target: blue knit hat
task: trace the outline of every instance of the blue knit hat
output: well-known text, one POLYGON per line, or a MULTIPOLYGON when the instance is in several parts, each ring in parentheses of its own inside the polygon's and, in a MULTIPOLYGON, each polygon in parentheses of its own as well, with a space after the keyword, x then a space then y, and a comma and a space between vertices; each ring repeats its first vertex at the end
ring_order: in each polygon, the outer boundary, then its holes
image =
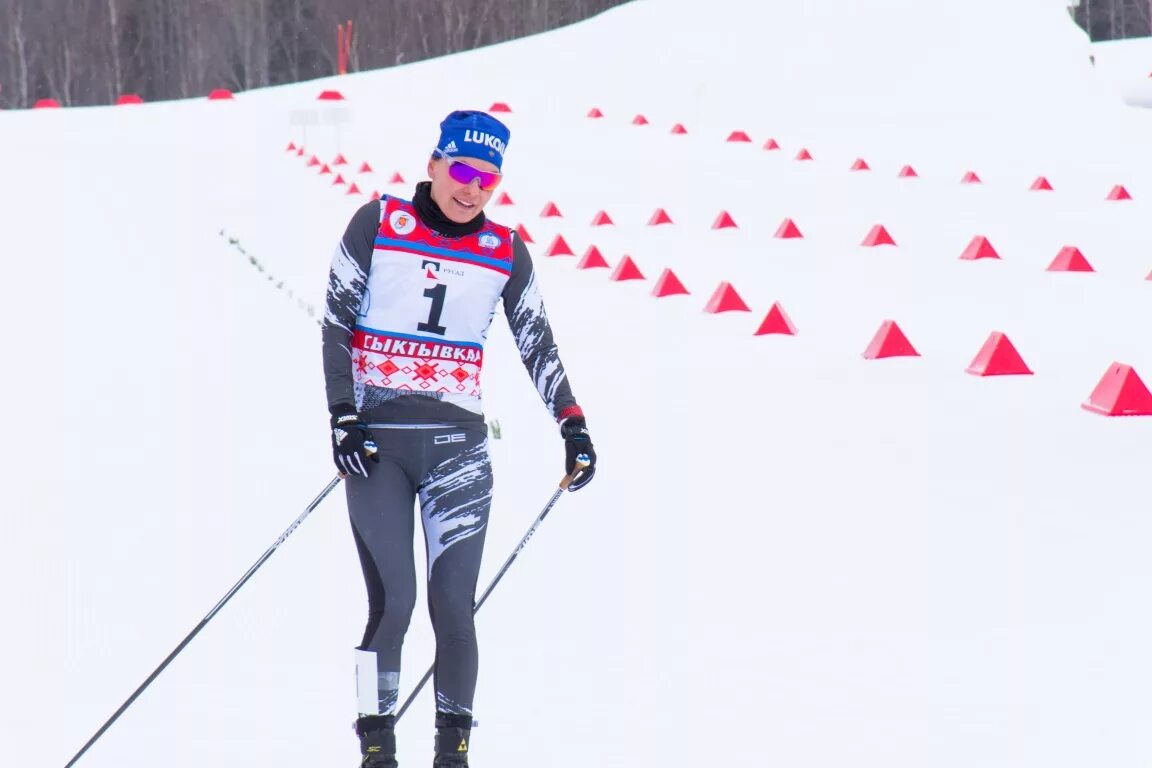
POLYGON ((440 123, 441 133, 437 148, 446 155, 453 157, 467 157, 491 162, 499 169, 502 165, 503 158, 510 135, 510 130, 501 122, 487 113, 479 111, 453 111, 440 123))

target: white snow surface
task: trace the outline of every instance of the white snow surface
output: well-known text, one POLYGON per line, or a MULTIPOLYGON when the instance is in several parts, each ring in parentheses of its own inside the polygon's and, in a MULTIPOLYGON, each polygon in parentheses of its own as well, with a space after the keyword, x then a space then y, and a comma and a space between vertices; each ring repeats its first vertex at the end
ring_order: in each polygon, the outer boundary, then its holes
POLYGON ((1096 67, 1104 81, 1112 87, 1122 100, 1131 105, 1152 108, 1152 37, 1097 42, 1092 46, 1096 67))
MULTIPOLYGON (((563 497, 478 617, 481 659, 472 760, 475 767, 673 766, 1135 768, 1152 760, 1149 455, 1152 418, 1107 418, 1080 408, 1112 362, 1128 363, 1152 383, 1152 113, 1126 106, 1087 60, 1091 47, 1057 2, 1034 0, 768 2, 643 0, 553 33, 410 66, 240 94, 235 101, 0 113, 0 281, 3 285, 0 579, 0 741, 4 766, 62 766, 332 478, 317 327, 331 253, 362 196, 348 196, 284 148, 292 139, 327 161, 342 151, 360 188, 409 196, 449 109, 511 105, 506 189, 516 205, 488 207, 494 220, 527 226, 556 339, 602 460, 588 488, 563 497), (964 371, 991 331, 1006 332, 1036 375, 980 378, 964 371), (613 265, 629 253, 649 279, 622 283, 543 252, 558 233, 580 254, 595 243, 613 265), (883 319, 897 320, 921 357, 866 361, 861 354, 883 319), (730 280, 754 311, 713 315, 701 310, 718 282, 730 280), (1095 274, 1053 274, 1044 269, 1063 245, 1080 246, 1095 274), (752 336, 776 300, 797 325, 797 336, 752 336), (673 267, 692 295, 653 299, 653 280, 673 267), (958 260, 976 234, 987 235, 1003 260, 958 260), (882 222, 898 247, 862 248, 859 241, 882 222), (804 239, 772 238, 783 217, 794 218, 804 239), (655 207, 667 208, 674 225, 644 226, 655 207), (348 98, 334 107, 314 98, 333 86, 348 98), (313 112, 321 123, 304 134, 291 118, 313 112), (1127 186, 1133 201, 1104 200, 1114 183, 1127 186), (226 239, 233 236, 267 271, 262 275, 226 239), (740 228, 710 229, 723 208, 740 228), (616 226, 589 226, 602 208, 616 226), (1027 189, 1043 173, 1054 192, 1027 189), (564 217, 538 216, 552 200, 564 217), (724 141, 739 128, 753 143, 724 141), (906 162, 921 178, 896 178, 906 162), (848 172, 858 156, 874 170, 848 172), (960 184, 969 169, 985 183, 960 184)), ((328 498, 82 760, 81 766, 355 766, 353 648, 360 640, 367 606, 341 489, 328 498)), ((486 411, 504 430, 491 444, 497 479, 481 587, 495 574, 562 475, 562 444, 498 317, 485 366, 486 411)), ((427 689, 399 726, 401 766, 430 763, 433 699, 427 689)), ((406 644, 402 689, 408 692, 433 657, 427 612, 418 607, 406 644)))

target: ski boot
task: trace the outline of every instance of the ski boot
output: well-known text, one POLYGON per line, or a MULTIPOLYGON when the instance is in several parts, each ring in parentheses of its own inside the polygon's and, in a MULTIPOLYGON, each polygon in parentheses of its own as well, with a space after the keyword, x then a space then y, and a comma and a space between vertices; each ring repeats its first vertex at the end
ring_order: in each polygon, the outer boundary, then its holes
POLYGON ((473 722, 471 715, 460 715, 437 712, 435 721, 437 731, 435 743, 435 755, 433 768, 467 768, 470 745, 470 730, 473 722))
POLYGON ((395 715, 373 715, 359 717, 356 724, 356 732, 360 739, 362 758, 360 768, 399 768, 395 756, 396 747, 395 730, 395 715))

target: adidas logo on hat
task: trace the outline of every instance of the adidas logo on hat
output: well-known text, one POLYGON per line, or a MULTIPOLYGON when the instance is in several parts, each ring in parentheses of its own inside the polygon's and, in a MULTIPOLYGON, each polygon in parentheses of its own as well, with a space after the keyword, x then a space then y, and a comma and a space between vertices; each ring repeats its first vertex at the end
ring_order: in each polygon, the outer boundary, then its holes
POLYGON ((486 113, 473 110, 458 110, 449 114, 440 124, 441 131, 438 145, 443 153, 456 158, 463 157, 478 159, 495 165, 497 170, 500 168, 510 135, 508 128, 497 119, 486 113))

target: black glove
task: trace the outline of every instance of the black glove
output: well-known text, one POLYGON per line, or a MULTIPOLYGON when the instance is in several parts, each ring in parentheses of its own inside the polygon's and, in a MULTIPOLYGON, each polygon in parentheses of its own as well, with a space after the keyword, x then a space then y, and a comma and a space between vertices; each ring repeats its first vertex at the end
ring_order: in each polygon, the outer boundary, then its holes
POLYGON ((565 441, 566 458, 565 471, 569 476, 576 469, 577 457, 589 463, 568 486, 568 490, 573 491, 579 490, 590 482, 595 472, 596 454, 586 426, 586 420, 581 416, 566 418, 561 424, 561 434, 565 441))
POLYGON ((366 478, 370 472, 367 458, 379 464, 376 445, 371 434, 352 406, 344 404, 335 406, 331 409, 332 414, 331 423, 334 462, 342 475, 358 474, 366 478))

